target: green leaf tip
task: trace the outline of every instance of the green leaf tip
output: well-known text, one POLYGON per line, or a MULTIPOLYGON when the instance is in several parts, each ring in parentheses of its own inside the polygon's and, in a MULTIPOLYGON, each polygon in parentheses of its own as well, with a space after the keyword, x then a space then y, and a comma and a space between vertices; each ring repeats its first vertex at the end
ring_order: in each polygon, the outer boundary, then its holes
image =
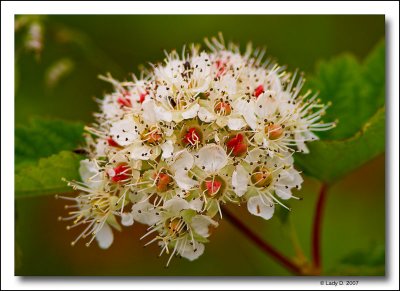
POLYGON ((54 194, 72 190, 62 178, 63 176, 65 180, 79 180, 79 164, 81 157, 74 153, 67 151, 61 151, 61 152, 46 158, 41 158, 37 164, 22 166, 16 171, 15 178, 15 198, 24 197, 30 197, 54 194))
POLYGON ((327 62, 322 62, 318 65, 316 74, 309 83, 308 87, 315 91, 320 91, 320 97, 323 103, 333 102, 324 117, 328 121, 338 120, 338 124, 334 129, 318 134, 322 140, 309 144, 310 154, 306 155, 299 155, 295 157, 297 164, 305 173, 327 183, 331 184, 385 151, 385 42, 380 42, 361 65, 352 55, 344 55, 327 62))

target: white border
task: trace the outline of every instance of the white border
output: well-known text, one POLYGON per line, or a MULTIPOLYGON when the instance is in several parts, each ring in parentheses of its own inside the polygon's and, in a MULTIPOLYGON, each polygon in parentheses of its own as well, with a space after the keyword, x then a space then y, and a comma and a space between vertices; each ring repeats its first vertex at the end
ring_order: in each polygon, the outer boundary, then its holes
POLYGON ((399 289, 399 254, 398 250, 399 242, 399 179, 399 84, 399 7, 397 2, 347 2, 343 3, 330 1, 310 2, 235 2, 189 2, 83 2, 54 1, 50 2, 1 2, 1 151, 1 289, 96 289, 100 290, 109 288, 130 289, 149 289, 153 288, 172 289, 241 289, 245 288, 260 289, 296 289, 300 290, 327 289, 318 283, 324 278, 281 278, 216 279, 196 277, 189 279, 156 279, 152 278, 132 279, 124 279, 94 278, 85 280, 76 278, 25 280, 14 276, 14 224, 9 222, 14 220, 14 159, 14 104, 13 100, 14 92, 14 14, 21 14, 216 14, 386 14, 387 36, 390 46, 388 50, 387 100, 388 124, 387 157, 388 197, 387 209, 391 214, 390 221, 387 225, 387 233, 391 233, 387 257, 391 262, 387 267, 389 276, 386 280, 360 279, 363 284, 353 289, 399 289))

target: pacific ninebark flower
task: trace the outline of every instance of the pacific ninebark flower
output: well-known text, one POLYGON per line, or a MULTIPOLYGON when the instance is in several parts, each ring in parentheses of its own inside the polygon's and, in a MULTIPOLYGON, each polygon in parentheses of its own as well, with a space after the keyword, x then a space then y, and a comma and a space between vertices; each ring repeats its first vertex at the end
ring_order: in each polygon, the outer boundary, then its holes
POLYGON ((246 203, 248 211, 267 220, 272 218, 276 206, 288 208, 282 201, 293 198, 298 199, 292 192, 300 188, 303 181, 301 174, 294 167, 293 155, 297 152, 308 153, 306 143, 318 139, 314 132, 331 129, 335 123, 322 123, 321 118, 329 105, 320 104, 315 94, 301 91, 305 79, 300 75, 287 73, 283 67, 264 59, 265 50, 253 50, 249 45, 243 54, 235 44, 225 45, 223 39, 205 40, 209 50, 202 51, 194 45, 180 55, 175 51, 167 55, 163 63, 157 63, 143 73, 141 78, 134 77, 130 82, 118 82, 109 75, 102 78, 114 85, 114 92, 99 100, 100 112, 95 114, 96 122, 87 128, 88 159, 81 162, 81 182, 73 181, 68 183, 80 193, 74 198, 64 197, 75 202, 65 220, 73 221, 72 227, 82 225, 86 227, 73 243, 91 235, 88 245, 96 238, 102 248, 108 248, 113 240, 111 228, 121 229, 119 222, 124 226, 131 226, 135 221, 149 226, 146 238, 151 237, 149 243, 158 242, 162 253, 170 254, 167 265, 176 254, 193 261, 202 254, 213 227, 218 225, 215 219, 217 213, 223 219, 221 204, 231 203, 236 204, 246 203))

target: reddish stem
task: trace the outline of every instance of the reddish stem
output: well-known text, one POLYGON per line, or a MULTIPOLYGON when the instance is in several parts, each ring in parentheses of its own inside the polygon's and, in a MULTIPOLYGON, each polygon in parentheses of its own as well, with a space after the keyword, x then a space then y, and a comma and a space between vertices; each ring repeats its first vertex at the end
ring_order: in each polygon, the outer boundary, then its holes
POLYGON ((319 271, 321 270, 321 242, 322 224, 322 220, 324 209, 327 193, 328 185, 324 183, 321 187, 319 193, 315 211, 313 226, 312 239, 312 254, 314 267, 319 271))
POLYGON ((297 275, 301 275, 302 273, 300 268, 289 259, 283 255, 270 245, 266 242, 259 236, 245 225, 241 220, 237 218, 229 211, 225 208, 223 208, 224 219, 226 218, 243 234, 260 248, 267 254, 269 255, 283 266, 293 273, 297 275))

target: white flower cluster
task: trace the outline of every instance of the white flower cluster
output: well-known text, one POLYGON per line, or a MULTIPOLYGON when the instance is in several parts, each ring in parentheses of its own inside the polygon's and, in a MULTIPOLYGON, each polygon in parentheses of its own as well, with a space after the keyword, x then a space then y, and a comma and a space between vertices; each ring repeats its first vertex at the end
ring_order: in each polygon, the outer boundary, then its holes
POLYGON ((96 123, 88 128, 88 147, 89 157, 81 162, 80 173, 83 182, 72 181, 68 183, 81 194, 74 198, 66 198, 74 201, 68 217, 59 219, 73 221, 69 228, 81 225, 85 228, 72 245, 82 238, 89 237, 88 246, 96 238, 101 248, 108 248, 113 240, 112 228, 121 229, 120 223, 125 226, 131 226, 135 221, 150 226, 144 237, 150 237, 149 243, 157 242, 162 252, 170 255, 167 265, 175 254, 193 261, 201 255, 212 229, 218 226, 216 215, 222 218, 221 203, 247 203, 248 212, 266 219, 272 218, 276 204, 286 207, 280 200, 293 199, 292 190, 300 188, 303 180, 300 174, 293 166, 293 152, 308 152, 306 142, 318 139, 313 132, 333 128, 334 123, 322 123, 320 119, 327 106, 319 104, 316 95, 301 94, 303 79, 295 74, 290 75, 277 65, 263 60, 264 52, 248 48, 243 55, 233 43, 225 46, 222 40, 212 39, 206 43, 210 48, 209 52, 201 51, 195 46, 180 56, 175 52, 168 54, 164 63, 157 64, 141 79, 136 78, 131 82, 117 82, 109 76, 104 78, 113 83, 115 90, 100 101, 101 112, 96 115, 96 123))

